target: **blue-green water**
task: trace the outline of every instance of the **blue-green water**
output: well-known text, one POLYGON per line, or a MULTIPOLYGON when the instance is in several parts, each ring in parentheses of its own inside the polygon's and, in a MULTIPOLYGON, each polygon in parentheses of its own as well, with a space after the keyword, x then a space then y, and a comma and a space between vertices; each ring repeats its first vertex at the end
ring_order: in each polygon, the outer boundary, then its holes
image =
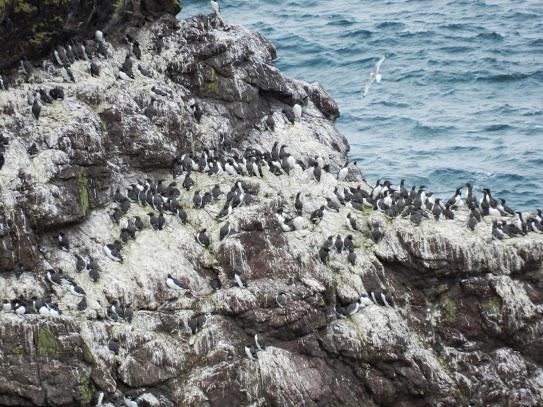
MULTIPOLYGON (((395 183, 405 177, 408 184, 423 184, 445 196, 468 180, 480 187, 488 187, 517 207, 528 210, 543 205, 543 1, 408 0, 380 1, 356 0, 222 0, 221 5, 225 20, 262 33, 276 45, 279 55, 276 65, 288 76, 309 81, 319 81, 338 102, 341 112, 337 126, 351 143, 351 158, 356 159, 370 183, 379 178, 389 178, 395 183), (388 57, 382 67, 383 81, 371 87, 368 97, 362 98, 363 85, 377 59, 384 54, 388 57)), ((210 11, 209 2, 184 0, 183 18, 210 11)))

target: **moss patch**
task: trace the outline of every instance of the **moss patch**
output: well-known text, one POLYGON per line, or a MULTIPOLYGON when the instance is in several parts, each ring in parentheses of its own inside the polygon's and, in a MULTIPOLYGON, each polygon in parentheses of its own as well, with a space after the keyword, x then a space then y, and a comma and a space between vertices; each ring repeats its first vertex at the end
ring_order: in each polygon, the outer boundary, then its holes
POLYGON ((449 296, 445 296, 442 301, 443 313, 446 321, 451 323, 455 321, 457 316, 457 305, 454 300, 450 297, 449 296))
POLYGON ((502 304, 500 299, 497 297, 491 297, 486 299, 480 303, 480 307, 481 311, 486 313, 489 316, 497 316, 501 315, 502 304))
POLYGON ((39 32, 34 35, 34 37, 29 40, 29 43, 33 46, 39 46, 42 44, 49 42, 52 38, 54 34, 53 32, 49 32, 43 31, 44 32, 39 32))
POLYGON ((90 377, 86 374, 82 374, 79 383, 76 387, 76 399, 79 401, 81 405, 90 405, 93 397, 94 389, 90 377))
POLYGON ((210 93, 218 93, 219 89, 218 80, 216 72, 214 68, 211 68, 211 73, 209 81, 207 81, 207 92, 210 93))
POLYGON ((68 4, 70 0, 42 0, 42 3, 46 5, 58 7, 68 4))
POLYGON ((37 11, 37 7, 25 1, 20 0, 15 2, 15 7, 14 9, 15 13, 21 13, 28 14, 37 11))
POLYGON ((78 178, 79 190, 79 203, 81 210, 81 216, 85 217, 88 212, 90 206, 88 186, 89 184, 89 179, 84 174, 80 174, 78 178))
POLYGON ((93 355, 88 346, 84 343, 83 343, 82 347, 83 353, 83 357, 84 361, 90 364, 94 364, 95 362, 93 355))
POLYGON ((41 355, 52 355, 57 354, 60 350, 61 345, 58 339, 48 328, 44 327, 38 327, 37 331, 38 343, 38 350, 41 355))
POLYGON ((11 0, 0 0, 0 21, 1 23, 3 19, 7 8, 8 8, 11 2, 11 0))

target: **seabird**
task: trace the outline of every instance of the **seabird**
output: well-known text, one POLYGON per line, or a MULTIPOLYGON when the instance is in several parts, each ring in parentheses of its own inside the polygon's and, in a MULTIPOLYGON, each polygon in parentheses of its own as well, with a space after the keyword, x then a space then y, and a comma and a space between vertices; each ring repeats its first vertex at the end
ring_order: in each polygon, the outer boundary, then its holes
POLYGON ((317 162, 315 162, 313 166, 314 166, 313 173, 313 178, 318 182, 320 182, 321 178, 322 171, 317 162))
POLYGON ((170 274, 168 274, 167 277, 166 281, 166 285, 170 288, 176 290, 189 290, 188 286, 177 279, 170 274))
POLYGON ((443 215, 444 215, 446 219, 450 220, 454 220, 454 212, 450 209, 450 205, 448 203, 445 207, 445 208, 443 211, 443 215))
POLYGON ((95 33, 95 39, 97 42, 101 42, 104 41, 104 35, 102 31, 98 30, 96 30, 95 33))
POLYGON ((357 259, 356 253, 355 253, 353 248, 349 248, 348 260, 351 265, 354 266, 355 266, 356 262, 356 257, 357 259))
POLYGON ((56 237, 57 243, 59 248, 64 251, 68 252, 70 248, 69 243, 67 238, 63 232, 60 232, 56 237))
POLYGON ((120 343, 112 339, 108 342, 108 349, 114 353, 117 356, 120 350, 120 343))
POLYGON ((123 263, 123 259, 121 254, 120 251, 122 249, 122 245, 120 241, 116 240, 114 243, 106 244, 103 248, 104 251, 107 257, 116 262, 118 262, 123 263))
POLYGON ((210 239, 208 237, 206 233, 207 229, 204 228, 198 233, 196 237, 196 241, 203 247, 205 248, 209 247, 210 243, 210 239))
POLYGON ((224 194, 223 193, 221 190, 220 185, 218 184, 216 184, 213 188, 211 192, 213 198, 216 202, 219 199, 220 195, 224 194))
POLYGON ((313 212, 312 213, 310 216, 310 221, 314 224, 318 224, 322 221, 325 211, 325 206, 323 205, 318 209, 313 212))
POLYGON ((148 213, 150 226, 151 226, 153 230, 160 230, 159 219, 154 212, 150 212, 148 213))
POLYGON ((41 101, 48 104, 51 104, 53 101, 52 97, 47 94, 43 88, 42 88, 37 92, 39 92, 41 101))
POLYGON ((83 289, 76 284, 74 283, 73 283, 69 285, 69 291, 74 295, 80 297, 84 297, 85 295, 85 293, 83 289))
POLYGON ((321 261, 325 264, 327 264, 328 261, 330 248, 326 246, 324 246, 320 248, 319 253, 319 257, 321 261))
POLYGON ((83 271, 87 268, 88 262, 88 260, 83 258, 82 256, 76 253, 75 255, 76 259, 76 271, 79 273, 83 271))
POLYGON ((381 230, 381 226, 378 224, 373 224, 372 226, 371 233, 371 237, 374 242, 377 243, 381 240, 384 235, 383 231, 381 230))
POLYGON ((286 307, 287 299, 286 293, 282 292, 278 292, 275 298, 277 304, 280 308, 284 308, 286 307))
POLYGON ((42 106, 38 99, 38 97, 35 97, 32 106, 32 113, 37 121, 39 118, 42 108, 42 106))
POLYGON ((190 318, 188 322, 188 326, 191 331, 193 335, 197 333, 203 329, 207 323, 208 319, 206 314, 201 314, 199 315, 195 315, 190 318))
POLYGON ((515 214, 515 213, 508 205, 507 207, 506 200, 504 199, 500 199, 500 203, 497 208, 507 214, 514 216, 515 214))
POLYGON ((202 197, 200 191, 201 190, 196 190, 193 197, 193 204, 195 209, 199 209, 202 208, 202 197))
POLYGON ((498 224, 498 220, 494 219, 492 225, 492 234, 493 238, 500 240, 502 240, 509 237, 501 229, 498 224))
POLYGON ((447 201, 446 205, 447 205, 450 207, 457 207, 462 206, 463 202, 462 204, 461 188, 458 188, 453 196, 447 201))
POLYGON ((136 41, 133 43, 132 50, 133 53, 139 61, 140 60, 142 55, 140 45, 138 41, 136 41))
POLYGON ((100 65, 93 60, 92 59, 90 66, 90 70, 91 76, 95 77, 99 77, 100 75, 100 65))
POLYGON ((432 213, 436 221, 438 221, 442 213, 442 209, 439 198, 436 198, 433 205, 432 209, 432 213))
POLYGON ((353 231, 359 231, 359 228, 357 224, 356 219, 351 215, 353 214, 349 213, 346 218, 346 224, 348 228, 349 229, 353 231))
POLYGON ((195 184, 191 177, 190 178, 191 173, 189 171, 186 175, 182 185, 185 190, 189 191, 194 185, 195 184))
POLYGON ((364 308, 370 305, 374 304, 374 302, 369 298, 368 294, 365 294, 365 293, 361 295, 359 299, 359 303, 361 308, 364 308))
POLYGON ((138 69, 143 76, 150 78, 152 78, 152 72, 141 64, 138 64, 138 69))
POLYGON ((338 181, 342 182, 343 181, 345 180, 348 174, 348 162, 338 173, 337 177, 338 181))
POLYGON ((335 242, 335 245, 334 243, 337 253, 339 254, 342 252, 343 248, 343 241, 340 236, 341 235, 337 235, 335 242))
POLYGON ((76 82, 75 77, 72 71, 69 66, 70 65, 66 65, 68 64, 64 65, 64 69, 67 75, 71 82, 75 83, 76 82))
POLYGON ((248 284, 246 280, 243 276, 236 273, 234 274, 234 278, 236 285, 240 288, 247 288, 248 286, 248 284))
POLYGON ((295 208, 298 216, 301 216, 303 213, 303 203, 301 197, 301 192, 297 192, 295 200, 295 208))
POLYGON ((258 334, 255 334, 254 336, 255 344, 258 350, 260 351, 264 351, 266 348, 266 346, 261 337, 259 342, 258 334))
POLYGON ((370 76, 365 85, 364 92, 363 96, 366 97, 369 92, 369 90, 374 81, 379 82, 380 82, 382 78, 380 71, 382 63, 385 61, 386 57, 384 56, 379 59, 379 60, 375 65, 371 73, 370 72, 370 76))
POLYGON ((47 278, 49 281, 50 282, 55 285, 61 285, 62 280, 61 273, 56 271, 52 269, 51 269, 47 271, 47 278))
POLYGON ((244 350, 246 354, 251 361, 253 361, 257 359, 257 353, 256 346, 253 344, 247 344, 246 346, 245 344, 244 350))
POLYGON ((220 236, 219 236, 221 241, 225 238, 229 236, 233 231, 233 230, 231 227, 230 222, 227 222, 221 227, 220 232, 220 236))
POLYGON ((218 213, 217 218, 219 220, 228 218, 231 214, 233 209, 233 205, 232 201, 226 203, 222 210, 218 213))
POLYGON ((370 292, 370 296, 375 304, 387 307, 391 307, 392 305, 392 301, 389 296, 387 299, 386 291, 387 290, 377 289, 375 290, 370 292))
POLYGON ((294 116, 294 117, 296 121, 300 121, 302 116, 302 108, 300 104, 295 104, 292 109, 294 116))

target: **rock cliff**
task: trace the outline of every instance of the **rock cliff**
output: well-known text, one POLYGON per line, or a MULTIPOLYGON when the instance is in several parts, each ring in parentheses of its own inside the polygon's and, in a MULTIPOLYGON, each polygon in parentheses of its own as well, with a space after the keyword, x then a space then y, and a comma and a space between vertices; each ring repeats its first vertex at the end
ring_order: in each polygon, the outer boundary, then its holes
MULTIPOLYGON (((343 205, 336 199, 335 187, 371 191, 357 167, 351 164, 346 178, 338 182, 336 174, 345 164, 349 145, 334 127, 339 108, 319 85, 286 79, 273 65, 277 50, 263 36, 203 15, 179 23, 166 13, 139 26, 128 24, 106 36, 101 55, 82 56, 65 68, 56 63, 54 54, 32 62, 31 72, 8 71, 3 77, 7 90, 0 90, 2 152, 5 162, 0 171, 0 299, 5 300, 0 317, 0 404, 11 406, 136 405, 143 406, 311 405, 342 406, 540 406, 543 399, 543 235, 532 232, 503 240, 492 239, 492 219, 486 216, 472 231, 467 226, 468 210, 457 209, 454 220, 423 219, 418 227, 406 217, 394 217, 362 205, 343 205), (283 155, 297 162, 278 171, 263 163, 251 177, 246 169, 235 175, 214 165, 210 157, 253 157, 273 150, 274 143, 288 146, 283 155), (205 205, 195 198, 195 191, 209 192, 218 184, 222 194, 205 205), (335 239, 351 236, 354 256, 335 248, 335 239), (190 153, 193 185, 189 192, 182 187, 187 178, 184 163, 190 153), (312 161, 322 161, 321 181, 316 181, 312 167, 302 168, 312 161), (52 89, 62 90, 63 97, 44 103, 52 89), (295 202, 298 191, 303 201, 300 217, 296 215, 295 202), (318 253, 330 235, 333 241, 330 252, 318 253), (222 216, 227 199, 234 203, 230 216, 222 216), (150 198, 131 185, 154 188, 150 198), (344 219, 349 213, 358 224, 354 231, 344 219), (143 221, 143 228, 130 229, 136 216, 143 221), (110 244, 124 238, 119 254, 110 244), (133 49, 136 40, 142 52, 140 61, 133 49), (91 76, 91 58, 100 72, 91 76), (226 238, 220 238, 224 225, 230 225, 226 238), (318 208, 328 205, 319 223, 318 208), (203 155, 206 172, 197 170, 203 155), (36 99, 42 107, 35 119, 36 99), (34 96, 41 88, 46 96, 34 96)), ((95 50, 94 34, 88 34, 86 46, 95 50)))

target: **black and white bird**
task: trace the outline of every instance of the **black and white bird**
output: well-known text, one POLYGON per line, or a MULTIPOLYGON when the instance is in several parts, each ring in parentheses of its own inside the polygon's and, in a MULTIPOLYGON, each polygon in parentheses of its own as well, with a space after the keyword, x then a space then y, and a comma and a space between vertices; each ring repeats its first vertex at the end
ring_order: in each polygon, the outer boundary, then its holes
POLYGON ((325 264, 329 263, 328 262, 329 257, 330 247, 326 246, 324 246, 320 248, 319 253, 319 257, 321 261, 325 264))
POLYGON ((346 217, 345 219, 348 230, 349 229, 353 231, 359 231, 359 228, 355 218, 353 217, 351 213, 349 213, 346 217))
POLYGON ((67 238, 63 232, 60 232, 56 237, 57 242, 59 249, 68 252, 70 248, 70 246, 67 238))
POLYGON ((61 272, 58 272, 52 269, 51 269, 47 271, 47 277, 48 281, 55 285, 61 285, 62 283, 62 281, 61 272))
POLYGON ((371 86, 374 82, 380 82, 382 78, 382 76, 380 72, 381 66, 387 57, 383 56, 379 60, 375 65, 371 73, 369 78, 366 82, 363 95, 365 98, 369 92, 369 90, 371 86))
POLYGON ((320 183, 322 171, 318 163, 316 161, 313 165, 313 167, 314 167, 312 172, 314 180, 320 183))
POLYGON ((231 226, 230 222, 226 222, 220 229, 219 237, 221 241, 229 236, 233 233, 233 229, 231 226))
POLYGON ((122 248, 122 246, 121 242, 117 240, 113 243, 106 244, 103 248, 104 252, 105 253, 107 257, 116 262, 123 263, 123 258, 120 252, 122 248))
POLYGON ((70 283, 69 286, 69 291, 74 295, 79 297, 83 297, 86 295, 84 290, 76 284, 74 283, 70 283))
POLYGON ((205 248, 209 247, 210 243, 210 240, 206 233, 207 231, 207 229, 203 228, 196 236, 196 240, 201 246, 205 248))
POLYGON ((36 120, 39 120, 40 114, 41 114, 42 106, 39 100, 39 97, 36 96, 33 101, 32 108, 32 113, 36 120))
POLYGON ((296 121, 300 121, 302 116, 302 107, 300 104, 296 104, 292 107, 292 111, 294 115, 294 117, 296 121))
POLYGON ((356 253, 355 253, 353 248, 349 248, 348 261, 352 266, 355 266, 356 264, 356 260, 357 258, 356 253))
POLYGON ((325 211, 325 206, 323 205, 318 209, 312 212, 310 216, 310 221, 314 224, 319 224, 322 220, 324 216, 325 211))
POLYGON ((191 334, 195 334, 199 332, 204 328, 208 321, 208 315, 206 314, 198 314, 200 315, 195 315, 190 318, 188 322, 188 326, 191 331, 191 334))
POLYGON ((348 174, 348 161, 347 164, 338 172, 337 179, 341 182, 345 180, 348 174))
POLYGON ((286 293, 282 292, 278 292, 275 298, 277 305, 281 308, 285 308, 287 303, 287 297, 286 293))
POLYGON ((461 189, 462 188, 458 188, 453 196, 447 201, 446 205, 453 208, 464 206, 463 205, 461 189))
POLYGON ((168 274, 167 277, 166 281, 166 285, 171 289, 176 290, 189 290, 188 286, 177 279, 170 274, 168 274))
POLYGON ((246 346, 245 344, 244 350, 248 358, 252 361, 256 360, 257 358, 257 349, 255 345, 256 344, 247 344, 246 346))
POLYGON ((241 275, 237 273, 235 273, 234 276, 234 280, 236 285, 240 288, 247 288, 248 286, 248 284, 245 278, 241 275))
POLYGON ((342 251, 344 246, 343 241, 343 240, 340 235, 337 235, 334 245, 338 254, 340 254, 342 251))
POLYGON ((254 337, 255 344, 259 352, 260 351, 265 351, 266 347, 265 343, 262 337, 259 337, 258 334, 255 334, 254 337))

